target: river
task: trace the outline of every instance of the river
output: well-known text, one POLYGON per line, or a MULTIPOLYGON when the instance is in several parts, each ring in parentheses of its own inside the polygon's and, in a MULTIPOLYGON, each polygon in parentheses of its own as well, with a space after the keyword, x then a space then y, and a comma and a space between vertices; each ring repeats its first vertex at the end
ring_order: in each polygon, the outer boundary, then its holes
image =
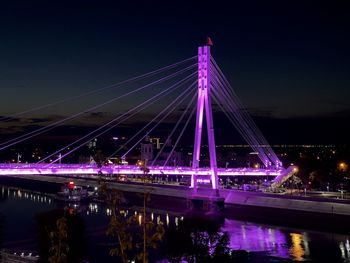
MULTIPOLYGON (((350 235, 299 229, 241 221, 225 218, 220 224, 220 232, 227 232, 229 237, 229 247, 235 251, 239 251, 241 256, 241 262, 288 262, 293 261, 316 262, 350 262, 350 235)), ((40 213, 62 207, 62 205, 55 202, 51 195, 32 191, 1 186, 1 192, 0 213, 2 214, 1 231, 1 247, 15 251, 37 251, 37 224, 36 217, 40 213)), ((84 223, 85 241, 85 257, 88 262, 117 262, 115 258, 109 256, 108 252, 111 247, 111 240, 105 236, 106 227, 109 221, 110 210, 100 203, 88 203, 84 205, 71 205, 69 212, 78 214, 84 223)), ((176 229, 182 221, 186 220, 186 215, 164 211, 153 210, 149 214, 150 219, 155 222, 160 221, 164 222, 166 232, 170 229, 176 229)), ((164 245, 155 253, 151 254, 151 260, 162 262, 167 262, 169 249, 164 245)), ((128 215, 136 215, 141 210, 134 206, 129 206, 124 212, 128 215)), ((177 246, 181 246, 180 242, 177 246)))

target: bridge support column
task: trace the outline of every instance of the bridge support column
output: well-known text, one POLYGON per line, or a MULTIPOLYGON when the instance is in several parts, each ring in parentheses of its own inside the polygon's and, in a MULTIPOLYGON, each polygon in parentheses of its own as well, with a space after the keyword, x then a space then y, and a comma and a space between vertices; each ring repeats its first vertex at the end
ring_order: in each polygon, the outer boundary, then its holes
POLYGON ((219 213, 223 211, 224 209, 224 198, 210 196, 212 197, 195 196, 193 196, 187 199, 187 208, 192 211, 205 212, 210 212, 219 213))
MULTIPOLYGON (((218 195, 218 187, 219 189, 217 171, 216 150, 214 134, 214 129, 212 113, 211 101, 210 92, 211 88, 210 59, 210 46, 203 46, 198 48, 198 100, 197 104, 196 125, 193 158, 192 167, 195 169, 199 169, 201 142, 203 124, 204 112, 206 116, 207 128, 209 150, 210 160, 210 178, 212 187, 218 195)), ((191 186, 196 192, 197 188, 197 175, 193 174, 191 180, 191 186)))

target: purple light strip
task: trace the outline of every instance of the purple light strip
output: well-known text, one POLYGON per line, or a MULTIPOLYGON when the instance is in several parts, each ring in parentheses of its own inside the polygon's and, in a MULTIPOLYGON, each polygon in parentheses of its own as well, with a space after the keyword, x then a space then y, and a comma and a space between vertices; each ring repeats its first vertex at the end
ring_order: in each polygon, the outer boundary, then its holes
MULTIPOLYGON (((193 159, 192 166, 194 169, 199 168, 200 159, 201 143, 202 132, 203 126, 204 108, 205 110, 207 126, 207 132, 209 149, 210 163, 210 175, 211 179, 212 189, 218 189, 217 164, 216 155, 216 151, 212 113, 210 92, 211 88, 211 81, 210 58, 210 46, 203 46, 198 48, 198 94, 197 109, 196 120, 195 139, 194 146, 193 159)), ((195 192, 197 188, 197 175, 196 171, 191 178, 191 188, 192 186, 195 192)))
MULTIPOLYGON (((96 175, 100 170, 104 174, 123 174, 132 175, 143 174, 139 166, 133 165, 112 165, 99 168, 97 165, 83 164, 12 164, 0 164, 0 175, 96 175)), ((219 176, 277 176, 282 175, 286 172, 281 169, 261 169, 239 168, 234 169, 218 168, 217 171, 219 176)), ((195 169, 188 167, 169 167, 149 166, 150 171, 149 174, 154 175, 162 175, 166 174, 171 175, 186 175, 190 176, 195 173, 200 176, 211 176, 211 168, 199 168, 195 169)))
POLYGON ((212 76, 210 58, 211 58, 210 51, 210 46, 204 47, 205 63, 205 68, 207 72, 207 77, 206 75, 205 81, 207 86, 206 90, 207 90, 205 97, 206 116, 207 128, 208 142, 210 159, 211 175, 211 181, 213 189, 219 189, 219 184, 217 174, 217 166, 216 149, 214 132, 214 128, 212 112, 211 94, 212 84, 211 80, 212 76))

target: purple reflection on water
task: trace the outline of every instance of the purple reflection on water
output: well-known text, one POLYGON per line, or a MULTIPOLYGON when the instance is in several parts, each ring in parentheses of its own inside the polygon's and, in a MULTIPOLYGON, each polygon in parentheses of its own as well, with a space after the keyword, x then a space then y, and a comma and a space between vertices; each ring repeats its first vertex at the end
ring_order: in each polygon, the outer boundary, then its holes
POLYGON ((290 254, 289 247, 287 242, 288 238, 285 233, 284 233, 278 229, 274 229, 267 227, 257 225, 234 220, 226 219, 221 231, 228 232, 230 239, 230 248, 235 250, 258 251, 266 251, 272 256, 283 258, 290 258, 290 254))

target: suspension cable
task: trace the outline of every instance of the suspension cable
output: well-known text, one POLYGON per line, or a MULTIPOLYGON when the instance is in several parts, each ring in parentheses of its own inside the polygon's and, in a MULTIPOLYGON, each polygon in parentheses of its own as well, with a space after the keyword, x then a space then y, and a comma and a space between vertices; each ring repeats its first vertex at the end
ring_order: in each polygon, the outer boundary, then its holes
POLYGON ((0 151, 11 146, 27 140, 48 131, 53 129, 61 125, 65 122, 76 118, 82 115, 87 113, 87 112, 95 110, 101 107, 116 101, 120 99, 149 87, 152 85, 158 84, 174 77, 194 67, 197 64, 195 64, 176 72, 168 76, 161 79, 145 85, 134 90, 128 92, 117 97, 111 99, 103 103, 90 108, 85 110, 63 119, 55 122, 47 126, 38 129, 15 138, 2 143, 0 143, 0 151))
MULTIPOLYGON (((167 107, 165 108, 156 116, 150 121, 141 129, 135 134, 126 142, 110 155, 108 158, 111 158, 127 145, 149 126, 165 112, 169 109, 169 107, 175 103, 176 99, 174 101, 167 105, 167 107)), ((198 82, 196 81, 193 83, 182 93, 179 95, 181 96, 186 93, 198 82)), ((193 74, 197 74, 196 72, 193 74)), ((150 132, 146 133, 149 134, 149 133, 150 132)))
POLYGON ((110 85, 100 88, 81 94, 72 97, 66 98, 53 102, 43 105, 39 106, 16 113, 6 116, 0 117, 0 121, 4 121, 11 120, 12 118, 24 115, 28 113, 34 112, 50 107, 70 101, 76 100, 85 97, 95 94, 100 93, 107 90, 117 88, 121 86, 122 85, 130 83, 139 80, 155 75, 165 71, 176 67, 184 63, 192 60, 196 58, 197 58, 197 56, 193 56, 193 57, 177 62, 167 66, 161 68, 135 77, 110 85))
MULTIPOLYGON (((169 141, 169 140, 172 136, 181 122, 187 112, 189 108, 192 104, 194 101, 196 93, 194 95, 188 104, 186 108, 183 112, 181 116, 178 120, 176 124, 173 128, 171 132, 166 140, 166 142, 169 141)), ((166 146, 166 143, 164 143, 162 147, 159 152, 158 152, 151 165, 153 166, 155 161, 156 161, 163 151, 166 146)))
MULTIPOLYGON (((183 80, 180 81, 172 85, 168 88, 159 93, 133 108, 96 129, 88 134, 64 147, 50 155, 46 157, 37 163, 40 163, 44 161, 62 151, 83 140, 84 139, 89 137, 95 133, 117 121, 121 119, 121 118, 125 118, 104 131, 94 136, 98 137, 106 132, 110 130, 124 121, 130 118, 146 108, 151 105, 157 101, 161 98, 165 96, 169 93, 175 90, 183 84, 183 80), (132 115, 127 115, 130 114, 132 115)), ((68 154, 80 148, 82 146, 86 144, 90 139, 89 140, 81 144, 77 147, 70 151, 68 154)), ((67 154, 65 154, 62 158, 66 156, 67 154)), ((60 159, 60 158, 56 160, 52 162, 54 162, 60 159)))
MULTIPOLYGON (((122 156, 122 158, 126 158, 124 157, 137 145, 149 134, 158 126, 161 121, 162 121, 172 113, 178 105, 180 105, 190 94, 189 92, 186 96, 181 99, 178 103, 172 110, 168 111, 167 112, 151 129, 140 139, 122 156)), ((192 88, 191 86, 190 88, 192 88)))

